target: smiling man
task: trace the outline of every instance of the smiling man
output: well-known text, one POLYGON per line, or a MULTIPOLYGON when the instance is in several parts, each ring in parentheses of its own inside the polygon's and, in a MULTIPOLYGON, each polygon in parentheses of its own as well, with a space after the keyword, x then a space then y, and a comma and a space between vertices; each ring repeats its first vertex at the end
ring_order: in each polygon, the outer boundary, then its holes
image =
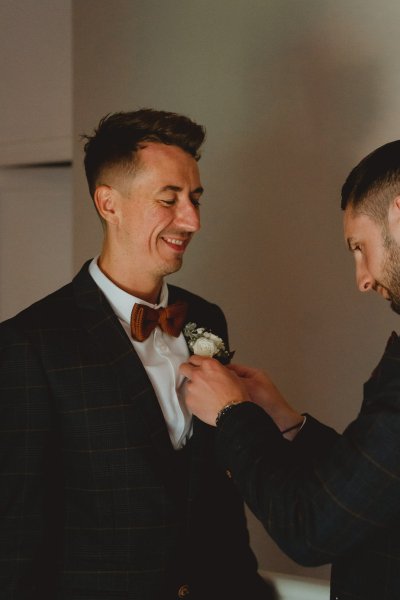
MULTIPOLYGON (((309 415, 301 415, 287 403, 269 378, 261 371, 242 366, 225 368, 212 359, 193 356, 180 370, 189 380, 186 398, 189 409, 206 422, 217 427, 216 447, 221 467, 229 470, 238 489, 247 503, 282 549, 295 560, 305 565, 332 563, 331 600, 398 600, 400 595, 400 340, 394 332, 390 337, 382 359, 364 388, 364 400, 358 418, 340 435, 309 415)), ((342 189, 342 204, 346 242, 355 259, 357 285, 362 292, 373 290, 389 301, 396 312, 400 314, 400 140, 379 148, 362 160, 351 172, 342 189)))
POLYGON ((175 600, 181 598, 208 600, 266 600, 274 598, 273 590, 258 575, 255 557, 250 549, 242 501, 229 477, 214 464, 214 429, 193 418, 184 403, 185 383, 178 366, 189 358, 188 344, 180 330, 187 321, 211 330, 228 344, 226 321, 220 308, 185 290, 166 284, 164 277, 180 269, 184 253, 200 225, 199 201, 203 191, 198 168, 199 150, 204 138, 204 129, 187 118, 173 113, 145 109, 106 116, 85 145, 85 166, 90 192, 104 228, 104 242, 99 256, 85 264, 72 282, 0 326, 1 446, 0 527, 0 595, 2 600, 175 600))
POLYGON ((199 206, 202 191, 197 161, 180 147, 150 141, 138 148, 136 155, 135 174, 126 181, 123 176, 113 177, 112 173, 104 175, 106 183, 101 180, 94 193, 94 199, 99 215, 106 224, 103 248, 98 263, 101 270, 127 292, 155 304, 158 300, 164 276, 174 273, 181 268, 184 253, 192 237, 200 228, 199 206))

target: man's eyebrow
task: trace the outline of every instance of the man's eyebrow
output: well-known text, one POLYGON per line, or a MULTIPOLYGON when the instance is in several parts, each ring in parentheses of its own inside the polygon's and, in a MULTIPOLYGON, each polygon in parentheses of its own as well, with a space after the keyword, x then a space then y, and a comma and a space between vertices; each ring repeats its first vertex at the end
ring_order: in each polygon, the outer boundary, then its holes
MULTIPOLYGON (((183 188, 173 185, 167 185, 163 187, 158 191, 161 192, 168 191, 181 192, 183 188)), ((200 186, 194 190, 190 192, 191 195, 196 194, 201 194, 204 192, 204 188, 200 186)))

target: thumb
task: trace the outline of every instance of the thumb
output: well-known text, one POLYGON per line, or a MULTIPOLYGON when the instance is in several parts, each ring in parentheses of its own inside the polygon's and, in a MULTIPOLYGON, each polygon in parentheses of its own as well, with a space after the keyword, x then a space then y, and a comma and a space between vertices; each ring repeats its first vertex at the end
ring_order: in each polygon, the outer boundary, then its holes
POLYGON ((226 366, 228 367, 227 368, 235 372, 238 376, 244 378, 249 377, 253 374, 253 369, 244 365, 236 364, 230 364, 226 366))
POLYGON ((210 357, 201 356, 194 354, 189 357, 188 362, 191 365, 196 367, 200 366, 205 362, 212 360, 210 357))

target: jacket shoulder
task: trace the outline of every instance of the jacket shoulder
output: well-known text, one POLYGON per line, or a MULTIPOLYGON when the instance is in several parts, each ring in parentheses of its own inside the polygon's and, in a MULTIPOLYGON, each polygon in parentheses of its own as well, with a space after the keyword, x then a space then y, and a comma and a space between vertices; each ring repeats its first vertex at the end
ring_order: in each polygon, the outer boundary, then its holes
POLYGON ((221 308, 216 304, 190 291, 180 287, 168 284, 170 302, 174 302, 180 299, 186 301, 189 305, 193 305, 213 310, 222 312, 221 308))
POLYGON ((168 285, 169 293, 169 301, 172 303, 182 299, 188 303, 188 310, 186 322, 194 322, 199 327, 205 327, 223 339, 227 348, 229 347, 228 332, 226 320, 225 316, 221 308, 216 304, 205 299, 200 296, 180 287, 168 285))
POLYGON ((23 331, 47 329, 53 327, 60 328, 64 323, 66 327, 71 324, 76 317, 77 307, 78 303, 83 303, 83 298, 97 289, 88 272, 89 261, 83 265, 80 272, 74 277, 73 281, 68 283, 62 287, 37 301, 14 316, 0 324, 0 331, 7 329, 11 329, 23 331))
POLYGON ((59 319, 73 295, 71 282, 61 288, 41 299, 24 309, 19 313, 0 324, 1 328, 9 327, 24 330, 43 326, 44 323, 49 324, 55 318, 59 319))

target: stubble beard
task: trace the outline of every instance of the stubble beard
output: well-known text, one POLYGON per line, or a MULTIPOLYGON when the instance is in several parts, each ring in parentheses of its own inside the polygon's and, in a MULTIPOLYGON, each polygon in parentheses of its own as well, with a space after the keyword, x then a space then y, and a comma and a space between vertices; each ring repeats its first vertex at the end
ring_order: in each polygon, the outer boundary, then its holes
POLYGON ((174 262, 173 264, 169 263, 166 264, 161 267, 158 274, 161 278, 168 277, 166 276, 171 275, 177 272, 182 268, 183 262, 183 258, 177 258, 174 262))
POLYGON ((383 270, 382 283, 383 287, 388 291, 390 299, 390 306, 395 313, 400 314, 400 248, 388 232, 384 237, 384 242, 387 253, 383 270))

